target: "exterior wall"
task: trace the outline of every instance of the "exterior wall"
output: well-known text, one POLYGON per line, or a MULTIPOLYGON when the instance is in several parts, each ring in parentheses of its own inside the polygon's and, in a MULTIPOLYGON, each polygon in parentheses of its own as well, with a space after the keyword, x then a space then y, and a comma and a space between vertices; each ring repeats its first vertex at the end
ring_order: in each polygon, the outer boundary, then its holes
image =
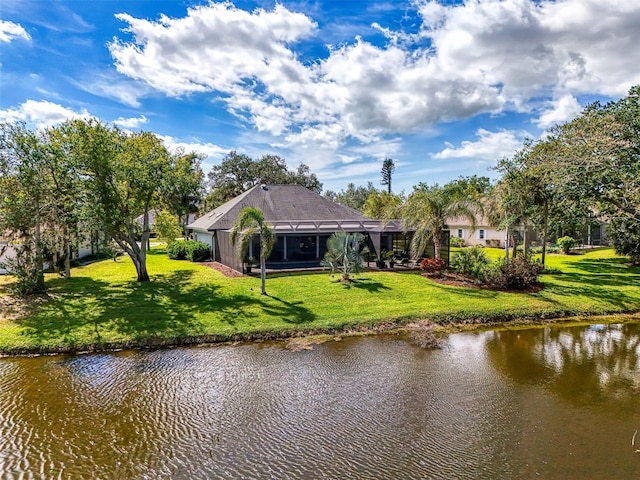
POLYGON ((208 245, 212 254, 212 259, 215 252, 214 237, 212 233, 194 232, 193 235, 193 240, 197 241, 202 242, 208 245))
POLYGON ((464 239, 466 246, 474 246, 478 245, 485 246, 489 246, 494 242, 496 247, 504 248, 505 244, 505 238, 506 234, 504 230, 498 230, 492 227, 484 226, 479 226, 473 229, 468 225, 449 225, 451 237, 459 237, 464 239), (460 229, 462 235, 460 237, 460 229), (484 235, 480 234, 484 231, 484 235), (482 235, 485 238, 481 238, 482 235))
POLYGON ((237 271, 242 272, 243 270, 243 266, 242 262, 238 257, 236 246, 231 243, 230 233, 226 231, 217 231, 216 233, 217 243, 216 241, 217 250, 219 253, 219 262, 237 271))
MULTIPOLYGON (((1 263, 7 260, 15 257, 15 251, 13 247, 9 246, 5 243, 4 242, 0 242, 0 250, 4 249, 4 254, 0 255, 0 263, 1 263)), ((1 267, 0 268, 0 274, 4 274, 9 272, 1 267)))

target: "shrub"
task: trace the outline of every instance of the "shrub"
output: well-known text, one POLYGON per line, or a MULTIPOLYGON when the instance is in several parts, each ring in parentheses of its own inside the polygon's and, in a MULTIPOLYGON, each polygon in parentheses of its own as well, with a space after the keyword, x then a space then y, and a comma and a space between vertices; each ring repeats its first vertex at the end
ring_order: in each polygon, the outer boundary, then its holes
POLYGON ((194 241, 188 241, 187 243, 189 244, 187 254, 187 259, 193 262, 200 262, 208 260, 210 257, 210 251, 209 247, 206 243, 194 241))
POLYGON ((474 279, 478 284, 484 281, 487 269, 490 263, 490 261, 481 247, 476 246, 476 247, 464 249, 454 255, 451 261, 451 266, 453 270, 460 274, 469 276, 474 279))
POLYGON ((421 269, 428 273, 436 273, 440 272, 446 268, 446 263, 443 259, 439 258, 440 259, 432 258, 426 258, 421 261, 420 266, 421 269))
POLYGON ((576 241, 573 237, 567 236, 565 236, 557 239, 557 243, 559 247, 560 247, 565 255, 570 253, 570 250, 575 247, 576 243, 576 241))
POLYGON ((175 241, 168 244, 167 249, 167 253, 169 258, 177 260, 183 260, 187 258, 187 245, 188 241, 175 241))
POLYGON ((206 243, 190 240, 186 241, 175 241, 170 243, 167 248, 167 252, 170 259, 183 260, 185 259, 196 262, 205 261, 210 258, 210 251, 209 247, 206 243))
POLYGON ((455 237, 450 237, 450 246, 453 247, 464 247, 465 245, 464 239, 463 238, 455 237))
POLYGON ((533 262, 528 258, 524 256, 519 256, 508 261, 502 259, 493 264, 492 268, 488 269, 487 274, 487 282, 495 288, 510 290, 522 290, 534 284, 538 281, 538 276, 542 270, 542 265, 538 262, 533 262))

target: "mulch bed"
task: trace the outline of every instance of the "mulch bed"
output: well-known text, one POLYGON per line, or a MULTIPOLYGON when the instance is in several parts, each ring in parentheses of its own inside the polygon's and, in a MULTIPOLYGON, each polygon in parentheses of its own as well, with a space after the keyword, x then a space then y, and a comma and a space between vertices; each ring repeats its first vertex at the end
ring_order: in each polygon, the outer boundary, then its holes
POLYGON ((245 276, 241 273, 219 262, 202 262, 201 264, 208 267, 216 270, 223 274, 226 277, 234 278, 239 277, 245 276))
POLYGON ((510 289, 500 289, 487 285, 478 285, 471 279, 462 275, 448 272, 436 275, 423 273, 422 276, 428 278, 436 283, 452 286, 490 290, 511 293, 536 293, 542 290, 545 286, 541 283, 536 283, 522 290, 510 289))

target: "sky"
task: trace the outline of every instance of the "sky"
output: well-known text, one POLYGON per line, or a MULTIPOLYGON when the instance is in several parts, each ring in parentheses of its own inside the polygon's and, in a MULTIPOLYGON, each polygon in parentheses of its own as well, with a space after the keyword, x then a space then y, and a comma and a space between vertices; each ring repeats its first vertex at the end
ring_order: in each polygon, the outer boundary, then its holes
POLYGON ((266 154, 280 155, 292 169, 303 163, 316 173, 326 190, 342 190, 348 183, 380 185, 380 171, 384 158, 394 159, 393 190, 409 192, 418 182, 443 184, 462 175, 498 176, 492 168, 500 158, 512 156, 526 139, 540 139, 551 126, 574 118, 587 104, 624 98, 632 85, 640 84, 640 1, 632 0, 562 0, 352 1, 326 0, 221 2, 152 0, 1 0, 0 15, 0 121, 25 121, 31 128, 46 128, 71 118, 93 116, 129 131, 149 130, 161 137, 172 153, 180 149, 202 153, 205 174, 232 149, 256 158, 266 154))

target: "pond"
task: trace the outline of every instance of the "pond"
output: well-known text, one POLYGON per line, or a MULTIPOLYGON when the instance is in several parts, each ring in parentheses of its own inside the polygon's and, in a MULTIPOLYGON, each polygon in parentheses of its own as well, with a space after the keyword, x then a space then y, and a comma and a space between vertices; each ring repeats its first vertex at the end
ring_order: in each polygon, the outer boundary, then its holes
POLYGON ((272 343, 72 356, 0 359, 0 478, 115 478, 402 479, 431 478, 484 479, 511 478, 579 479, 640 478, 640 432, 633 446, 635 432, 640 429, 640 325, 622 324, 480 332, 450 335, 442 350, 421 350, 398 336, 380 336, 348 339, 327 343, 308 351, 292 352, 272 343))

